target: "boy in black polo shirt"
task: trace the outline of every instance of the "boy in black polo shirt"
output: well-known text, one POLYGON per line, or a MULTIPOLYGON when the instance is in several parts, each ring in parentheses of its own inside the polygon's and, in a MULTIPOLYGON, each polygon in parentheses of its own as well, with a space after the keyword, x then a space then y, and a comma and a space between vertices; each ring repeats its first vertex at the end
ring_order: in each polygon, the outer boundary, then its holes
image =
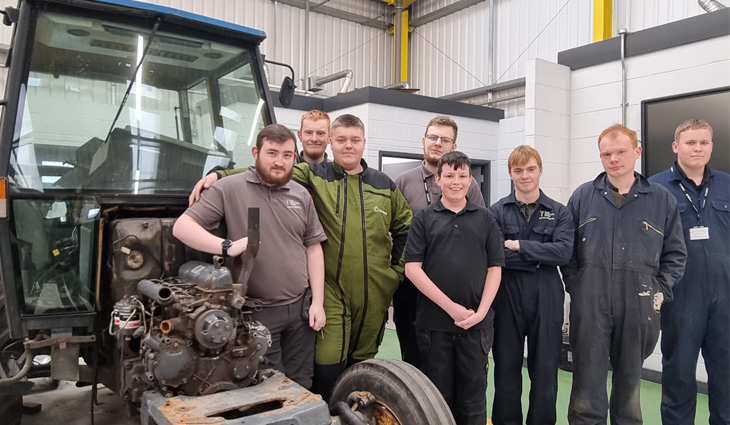
POLYGON ((502 236, 493 214, 485 208, 470 203, 466 197, 471 181, 471 164, 469 158, 461 152, 449 152, 439 160, 436 180, 443 194, 439 201, 421 210, 414 216, 406 246, 406 275, 420 291, 415 321, 422 370, 438 388, 450 407, 458 425, 486 424, 486 398, 488 353, 493 339, 493 312, 490 307, 499 287, 504 257, 502 236))

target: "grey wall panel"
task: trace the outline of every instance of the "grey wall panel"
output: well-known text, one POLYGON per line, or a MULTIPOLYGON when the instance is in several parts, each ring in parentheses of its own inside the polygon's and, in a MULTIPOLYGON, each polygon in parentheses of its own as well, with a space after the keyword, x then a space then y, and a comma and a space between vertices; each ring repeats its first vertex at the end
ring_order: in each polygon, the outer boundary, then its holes
MULTIPOLYGON (((539 58, 555 62, 558 52, 591 43, 593 2, 588 0, 494 0, 497 19, 494 82, 506 81, 525 76, 525 65, 528 59, 539 58)), ((413 87, 421 88, 421 95, 440 96, 488 85, 489 0, 469 8, 416 28, 411 36, 410 80, 413 87)), ((354 87, 381 86, 392 83, 392 36, 378 29, 315 13, 310 14, 311 34, 309 59, 311 75, 325 75, 349 68, 355 72, 354 87)), ((292 64, 299 80, 304 76, 304 10, 271 0, 148 0, 148 2, 173 7, 265 30, 268 36, 260 50, 271 59, 292 64)), ((614 0, 614 29, 626 27, 632 32, 705 13, 694 0, 614 0)), ((327 7, 364 16, 378 17, 392 23, 392 7, 376 0, 332 0, 326 3, 327 7)), ((410 9, 412 19, 434 12, 460 0, 417 0, 410 9)), ((276 85, 286 73, 277 67, 271 67, 270 81, 276 85)), ((0 44, 10 44, 11 29, 0 25, 0 44)), ((340 82, 327 84, 325 94, 334 94, 339 88, 340 82)), ((17 5, 17 0, 0 0, 0 7, 17 5)))
MULTIPOLYGON (((555 61, 559 51, 588 43, 591 39, 592 23, 592 2, 575 0, 495 0, 496 23, 495 28, 496 41, 493 83, 524 77, 526 60, 537 58, 555 61)), ((412 85, 421 89, 420 93, 433 96, 440 96, 488 85, 489 13, 489 1, 484 2, 415 29, 412 35, 412 58, 411 77, 412 85)), ((421 1, 414 3, 414 13, 428 13, 434 10, 421 1)), ((443 6, 446 1, 441 1, 438 5, 443 6)))
MULTIPOLYGON (((618 28, 626 28, 631 32, 639 31, 648 28, 660 25, 705 13, 698 4, 697 0, 620 0, 614 3, 614 34, 618 34, 618 28)), ((720 0, 727 5, 728 1, 720 0)))

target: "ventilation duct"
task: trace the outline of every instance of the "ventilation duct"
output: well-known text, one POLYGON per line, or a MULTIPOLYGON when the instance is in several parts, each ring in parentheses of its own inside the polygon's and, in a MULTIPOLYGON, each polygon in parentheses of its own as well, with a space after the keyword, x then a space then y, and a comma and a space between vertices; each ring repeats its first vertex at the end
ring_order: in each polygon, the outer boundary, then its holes
POLYGON ((712 12, 724 9, 727 7, 725 5, 716 0, 698 0, 698 4, 699 4, 701 8, 707 12, 712 12))
POLYGON ((347 69, 342 71, 332 74, 328 76, 320 77, 310 77, 309 81, 310 91, 314 92, 321 91, 323 85, 340 79, 344 79, 338 94, 342 94, 348 91, 353 79, 353 70, 347 69))

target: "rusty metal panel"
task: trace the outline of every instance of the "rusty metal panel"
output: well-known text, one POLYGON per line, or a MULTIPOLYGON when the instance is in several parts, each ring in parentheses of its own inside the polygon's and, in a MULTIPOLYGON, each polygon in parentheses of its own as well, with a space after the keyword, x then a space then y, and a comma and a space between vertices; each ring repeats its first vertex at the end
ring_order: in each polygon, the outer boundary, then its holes
POLYGON ((165 398, 158 393, 145 392, 141 410, 141 423, 147 423, 150 418, 160 425, 190 424, 259 425, 277 423, 293 423, 313 425, 327 425, 331 423, 328 407, 321 397, 308 391, 287 378, 280 372, 270 371, 269 376, 260 384, 250 387, 204 396, 193 397, 183 396, 165 398))

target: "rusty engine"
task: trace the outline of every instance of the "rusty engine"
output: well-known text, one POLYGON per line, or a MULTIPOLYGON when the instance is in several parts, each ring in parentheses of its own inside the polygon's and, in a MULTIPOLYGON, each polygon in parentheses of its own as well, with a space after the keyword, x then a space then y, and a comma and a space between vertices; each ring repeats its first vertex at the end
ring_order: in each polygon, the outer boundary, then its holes
POLYGON ((111 382, 129 403, 138 404, 144 391, 155 390, 166 396, 183 395, 204 395, 255 384, 260 381, 259 367, 271 342, 270 331, 259 322, 250 320, 245 310, 246 278, 235 283, 230 269, 224 266, 221 258, 214 256, 214 264, 198 261, 183 261, 195 256, 171 234, 175 219, 130 219, 114 220, 110 225, 113 242, 109 262, 112 273, 110 289, 114 301, 106 334, 107 346, 114 344, 111 382))

